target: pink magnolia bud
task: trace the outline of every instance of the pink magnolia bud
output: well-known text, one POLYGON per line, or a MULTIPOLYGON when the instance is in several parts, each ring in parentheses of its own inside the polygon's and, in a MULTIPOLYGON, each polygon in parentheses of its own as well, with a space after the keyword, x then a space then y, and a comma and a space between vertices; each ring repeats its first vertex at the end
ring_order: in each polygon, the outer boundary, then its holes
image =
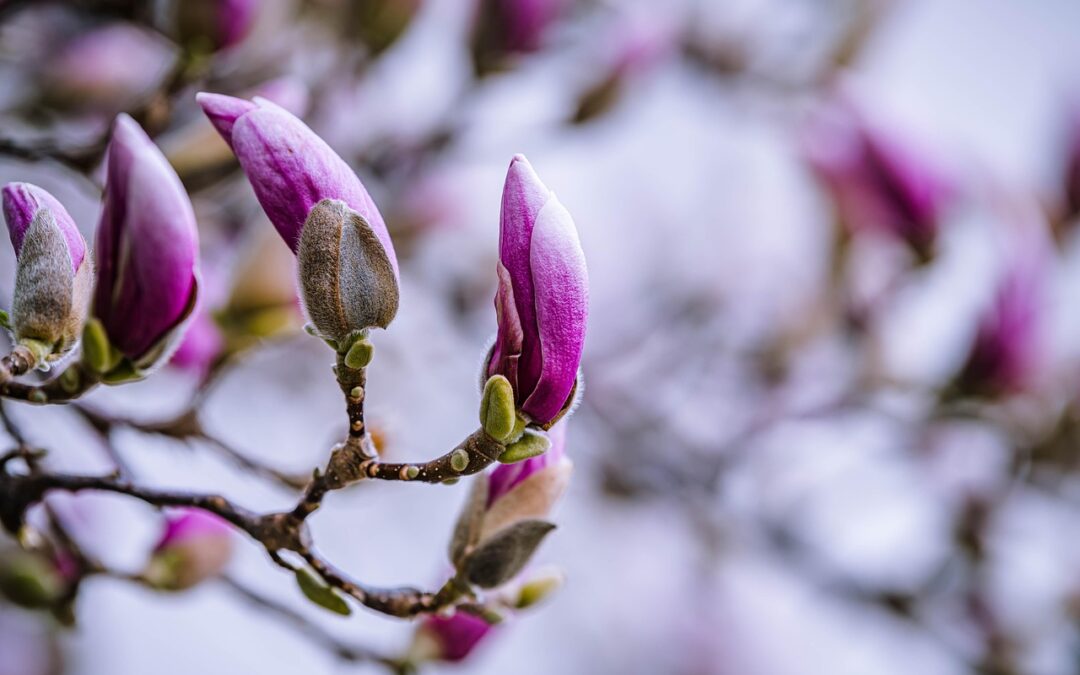
POLYGON ((217 516, 199 509, 185 509, 168 517, 161 537, 155 547, 145 575, 150 582, 159 587, 171 590, 184 590, 221 573, 231 558, 233 545, 231 527, 217 516))
POLYGON ((261 98, 252 101, 216 94, 200 93, 197 98, 205 113, 235 153, 265 211, 281 235, 294 251, 298 250, 301 230, 313 206, 324 199, 340 200, 366 220, 382 244, 396 271, 397 264, 393 246, 381 215, 367 191, 354 172, 327 144, 300 120, 281 107, 261 98))
POLYGON ((53 360, 68 352, 76 343, 86 317, 90 296, 93 267, 85 241, 65 208, 48 192, 29 183, 10 183, 2 189, 3 211, 17 259, 12 319, 16 341, 24 344, 30 341, 41 348, 33 351, 41 357, 53 360))
POLYGON ((140 103, 156 90, 174 64, 176 53, 175 47, 155 33, 129 23, 115 22, 94 28, 61 45, 55 53, 41 68, 42 87, 53 102, 78 109, 110 112, 128 109, 140 103))
POLYGON ((180 0, 176 5, 176 16, 178 32, 182 41, 189 44, 205 43, 209 48, 215 50, 227 48, 240 42, 248 35, 255 23, 262 0, 180 0))
POLYGON ((477 71, 482 74, 498 66, 509 55, 533 52, 541 47, 548 29, 571 7, 571 0, 477 0, 472 39, 472 49, 477 71))
POLYGON ((540 180, 524 156, 518 154, 511 162, 504 187, 500 225, 500 261, 497 267, 499 284, 495 300, 498 322, 498 334, 487 368, 487 376, 504 375, 511 383, 519 409, 535 423, 544 425, 557 418, 566 407, 575 385, 584 343, 588 308, 588 281, 584 256, 572 218, 555 196, 540 180))
POLYGON ((423 658, 451 662, 460 662, 470 655, 477 646, 492 630, 493 626, 483 619, 463 611, 456 611, 453 615, 446 617, 435 615, 430 616, 425 619, 420 631, 422 638, 426 638, 430 641, 424 650, 423 658))
POLYGON ((932 166, 914 156, 897 142, 871 127, 850 104, 840 104, 812 120, 806 135, 805 156, 831 195, 844 225, 853 231, 874 230, 888 233, 905 242, 923 261, 932 255, 943 211, 954 190, 932 166))
POLYGON ((297 255, 302 297, 310 319, 321 336, 346 348, 352 336, 371 327, 386 327, 396 314, 398 299, 398 270, 395 252, 381 215, 356 174, 327 144, 296 117, 262 98, 252 102, 226 96, 202 93, 197 98, 209 118, 234 151, 269 219, 297 255))
POLYGON ((108 151, 104 205, 97 233, 96 248, 99 258, 94 314, 100 321, 110 343, 139 370, 148 368, 168 354, 182 336, 184 323, 194 308, 197 293, 198 235, 191 202, 178 177, 159 150, 135 121, 122 114, 116 121, 108 151))
POLYGON ((1044 298, 1046 275, 1044 251, 1033 243, 1020 242, 1009 254, 1007 266, 994 294, 993 300, 980 321, 971 350, 957 380, 958 386, 966 393, 990 396, 997 396, 1021 393, 1031 387, 1037 378, 1043 345, 1043 326, 1042 305, 1044 298))

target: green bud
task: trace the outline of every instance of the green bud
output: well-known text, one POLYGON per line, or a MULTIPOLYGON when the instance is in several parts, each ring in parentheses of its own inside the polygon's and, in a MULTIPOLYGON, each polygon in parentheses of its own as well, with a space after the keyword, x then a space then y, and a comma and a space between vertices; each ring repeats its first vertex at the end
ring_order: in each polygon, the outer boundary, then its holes
POLYGON ((550 439, 542 433, 530 429, 525 431, 518 441, 508 446, 504 452, 498 457, 498 462, 505 464, 511 464, 541 455, 549 449, 551 445, 550 439))
POLYGON ((480 409, 480 422, 485 432, 498 441, 505 442, 511 438, 517 422, 513 388, 508 379, 502 375, 494 375, 487 380, 484 387, 480 409))
POLYGON ((459 473, 465 470, 469 463, 469 453, 462 448, 459 448, 451 454, 450 462, 452 470, 459 473))
POLYGON ((373 345, 364 338, 359 338, 350 346, 345 357, 345 365, 350 368, 356 370, 366 367, 372 361, 374 349, 373 345))
POLYGON ((344 616, 351 615, 351 609, 339 592, 325 583, 322 579, 306 568, 298 568, 295 573, 297 582, 304 595, 312 602, 328 610, 344 616))
POLYGON ((104 374, 116 366, 120 359, 120 353, 112 348, 103 325, 97 318, 91 318, 86 323, 83 330, 82 347, 82 360, 89 368, 98 373, 104 374))
POLYGON ((9 312, 5 310, 0 310, 0 328, 2 328, 10 331, 13 330, 13 326, 11 320, 9 312))
POLYGON ((59 596, 62 590, 62 581, 53 569, 43 560, 35 556, 19 555, 14 559, 9 561, 0 571, 0 593, 14 604, 27 608, 41 608, 52 604, 59 596))
POLYGON ((69 367, 62 372, 59 377, 59 382, 62 389, 67 393, 72 394, 78 390, 80 382, 80 373, 78 367, 69 367))
POLYGON ((562 573, 557 571, 551 571, 546 573, 542 573, 526 581, 520 588, 515 603, 516 609, 524 609, 535 605, 545 600, 562 586, 564 582, 564 577, 562 573))

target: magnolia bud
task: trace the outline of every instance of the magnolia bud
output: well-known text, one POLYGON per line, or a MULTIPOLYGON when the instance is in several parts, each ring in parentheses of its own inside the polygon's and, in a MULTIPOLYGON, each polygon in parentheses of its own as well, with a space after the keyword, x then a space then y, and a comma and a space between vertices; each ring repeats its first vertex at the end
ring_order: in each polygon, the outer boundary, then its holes
POLYGON ((37 361, 59 359, 76 344, 85 320, 89 303, 93 266, 85 241, 64 207, 45 190, 27 183, 11 183, 3 188, 3 211, 17 259, 12 321, 16 342, 28 347, 37 361))
POLYGON ((175 9, 178 35, 181 41, 192 46, 201 47, 212 51, 226 48, 238 43, 248 35, 254 24, 258 14, 260 0, 177 0, 175 9))
POLYGON ((128 23, 116 22, 96 27, 61 45, 42 66, 41 85, 51 103, 80 110, 111 112, 129 109, 139 104, 152 95, 177 60, 175 47, 156 33, 128 23))
POLYGON ((108 380, 139 375, 167 358, 182 337, 185 322, 192 313, 197 295, 198 235, 191 202, 178 177, 155 145, 130 117, 122 114, 116 121, 108 151, 104 204, 95 244, 99 259, 93 314, 102 326, 86 333, 103 333, 108 339, 108 358, 98 364, 108 380))
POLYGON ((954 190, 933 167, 892 138, 869 125, 851 104, 839 104, 821 112, 808 127, 805 142, 805 153, 810 165, 829 192, 844 226, 852 231, 877 231, 886 233, 906 243, 922 261, 932 257, 943 211, 954 190))
POLYGON ((483 74, 500 66, 509 55, 534 52, 542 46, 547 31, 572 5, 571 0, 480 0, 477 4, 472 37, 472 49, 475 67, 478 73, 483 74))
POLYGON ((418 631, 414 644, 410 651, 410 656, 414 661, 437 660, 451 662, 460 662, 470 655, 476 647, 494 627, 482 618, 463 611, 457 611, 449 617, 433 615, 426 618, 418 631))
POLYGON ((257 99, 254 103, 231 97, 203 93, 197 97, 205 112, 235 153, 269 219, 298 256, 298 271, 304 304, 317 331, 345 353, 357 335, 371 327, 386 327, 396 314, 398 302, 398 269, 394 250, 381 215, 357 176, 331 148, 296 117, 268 101, 257 99))
POLYGON ((373 229, 362 216, 339 200, 323 200, 312 208, 302 231, 297 255, 302 297, 309 317, 321 336, 333 340, 352 358, 355 350, 362 351, 349 366, 363 367, 370 359, 370 349, 362 349, 367 342, 357 341, 349 349, 350 337, 372 327, 386 328, 395 316, 398 305, 398 287, 391 261, 373 229))
POLYGON ((502 375, 511 383, 519 410, 535 424, 546 426, 559 418, 571 404, 584 343, 588 308, 588 282, 584 256, 572 218, 555 196, 539 179, 525 158, 518 154, 511 163, 504 188, 500 224, 500 261, 497 268, 499 285, 495 300, 498 323, 498 335, 487 366, 487 376, 502 375))
POLYGON ((150 583, 159 588, 170 590, 184 590, 221 573, 231 557, 233 545, 230 526, 218 517, 201 509, 187 509, 167 519, 164 532, 156 545, 144 575, 150 583))

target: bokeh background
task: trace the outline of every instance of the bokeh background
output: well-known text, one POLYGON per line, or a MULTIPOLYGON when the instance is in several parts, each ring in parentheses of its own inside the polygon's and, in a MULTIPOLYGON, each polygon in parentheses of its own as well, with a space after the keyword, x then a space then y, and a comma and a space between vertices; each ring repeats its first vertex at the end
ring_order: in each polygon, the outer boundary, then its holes
MULTIPOLYGON (((98 218, 101 153, 113 115, 127 110, 153 135, 182 177, 195 203, 203 249, 204 314, 174 363, 143 383, 91 393, 82 409, 5 407, 56 469, 108 473, 119 463, 144 484, 221 491, 253 509, 284 509, 295 493, 228 456, 237 453, 291 476, 318 466, 345 425, 326 347, 299 331, 291 257, 262 214, 246 181, 195 105, 196 90, 268 97, 301 116, 356 168, 386 218, 402 263, 402 308, 391 329, 376 335, 367 414, 388 458, 418 460, 439 455, 476 427, 478 366, 496 326, 492 303, 501 182, 512 154, 523 152, 575 218, 590 268, 591 306, 583 404, 571 420, 568 449, 576 472, 539 562, 563 569, 567 583, 552 600, 501 625, 461 664, 431 666, 432 672, 795 675, 1080 673, 1080 261, 1080 5, 1074 0, 705 0, 637 1, 273 0, 254 2, 233 33, 199 2, 6 2, 0 6, 0 180, 37 182, 61 199, 89 239, 98 218), (183 412, 194 394, 205 438, 175 438, 146 428, 183 412)), ((170 595, 116 579, 93 578, 81 586, 70 630, 48 616, 0 603, 0 674, 379 673, 379 666, 340 659, 322 642, 218 580, 170 595)), ((436 586, 446 573, 445 542, 466 487, 366 484, 331 496, 312 524, 320 548, 343 569, 373 584, 436 586)), ((118 496, 83 495, 51 502, 80 546, 117 569, 137 570, 159 533, 160 515, 118 496)), ((239 539, 227 576, 295 611, 335 639, 400 654, 411 642, 414 626, 364 612, 342 619, 313 608, 257 547, 239 539)), ((14 256, 3 246, 3 295, 10 297, 14 256)))

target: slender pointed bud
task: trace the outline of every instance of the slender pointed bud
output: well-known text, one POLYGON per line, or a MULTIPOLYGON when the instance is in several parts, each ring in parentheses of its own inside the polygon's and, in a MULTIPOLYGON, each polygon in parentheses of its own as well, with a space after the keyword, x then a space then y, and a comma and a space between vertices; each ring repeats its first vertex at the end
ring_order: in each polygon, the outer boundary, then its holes
POLYGON ((85 241, 67 211, 51 194, 36 186, 26 183, 10 183, 2 189, 3 211, 17 259, 16 276, 11 322, 16 342, 28 346, 35 357, 51 360, 58 359, 70 351, 78 341, 88 310, 93 274, 93 265, 85 241))
POLYGON ((805 136, 804 153, 811 167, 821 180, 835 204, 838 216, 846 228, 853 232, 873 230, 886 233, 906 243, 922 261, 932 257, 943 213, 954 191, 937 170, 894 139, 874 128, 849 104, 839 104, 812 119, 805 136))
POLYGON ((523 156, 517 155, 511 163, 504 187, 500 225, 500 261, 497 268, 499 284, 495 300, 498 323, 498 335, 487 366, 487 376, 501 374, 511 382, 518 408, 534 423, 541 425, 553 423, 570 405, 583 349, 588 311, 588 281, 584 255, 571 216, 541 181, 523 156))
POLYGON ((164 531, 155 548, 144 576, 156 587, 169 590, 184 590, 221 573, 231 558, 233 547, 231 528, 227 523, 216 516, 200 509, 186 509, 167 519, 164 531))
POLYGON ((450 662, 460 662, 469 656, 480 643, 491 631, 493 626, 483 619, 463 611, 456 611, 450 617, 432 615, 426 618, 417 633, 416 639, 409 655, 416 661, 436 660, 450 662))
POLYGON ((58 46, 41 67, 41 87, 50 104, 83 111, 113 112, 133 108, 150 97, 167 75, 177 58, 176 47, 156 33, 129 23, 113 22, 89 30, 58 46))
POLYGON ((231 147, 270 220, 295 253, 299 249, 302 230, 313 207, 323 200, 341 200, 366 223, 380 243, 397 279, 398 269, 394 249, 381 214, 356 174, 327 144, 300 120, 279 106, 260 98, 252 102, 218 94, 200 93, 197 98, 205 113, 231 147))
POLYGON ((179 39, 186 44, 208 51, 213 51, 228 48, 242 41, 250 32, 258 16, 260 0, 183 0, 176 3, 176 22, 179 39))
POLYGON ((196 302, 198 282, 198 236, 191 202, 177 176, 156 146, 130 117, 122 114, 116 121, 108 151, 104 205, 95 242, 99 260, 93 312, 101 323, 112 347, 122 353, 134 377, 166 360, 182 337, 185 323, 192 313, 196 302))

